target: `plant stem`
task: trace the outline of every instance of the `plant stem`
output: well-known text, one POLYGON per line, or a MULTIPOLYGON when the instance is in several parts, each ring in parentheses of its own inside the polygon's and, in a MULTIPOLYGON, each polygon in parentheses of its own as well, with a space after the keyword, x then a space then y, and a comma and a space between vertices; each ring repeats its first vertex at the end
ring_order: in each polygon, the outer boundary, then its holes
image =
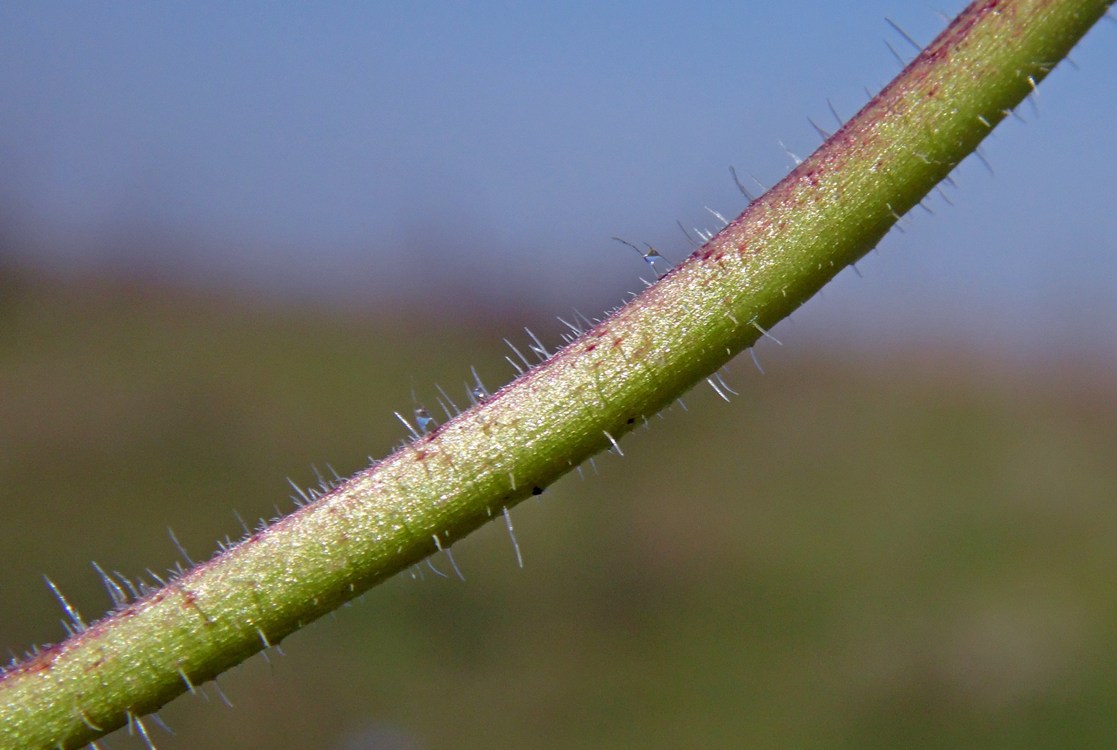
POLYGON ((0 748, 75 748, 150 712, 438 550, 443 549, 603 449, 618 448, 616 441, 742 351, 869 249, 989 134, 1109 8, 1108 0, 982 0, 969 6, 900 75, 810 157, 693 255, 620 310, 502 390, 300 509, 87 628, 76 621, 73 637, 5 670, 0 677, 0 748))

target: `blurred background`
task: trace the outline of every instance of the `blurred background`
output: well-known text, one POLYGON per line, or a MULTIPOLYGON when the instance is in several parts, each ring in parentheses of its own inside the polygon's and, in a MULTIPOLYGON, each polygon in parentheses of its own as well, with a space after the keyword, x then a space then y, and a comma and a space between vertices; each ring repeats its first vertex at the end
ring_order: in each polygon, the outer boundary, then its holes
MULTIPOLYGON (((89 5, 5 2, 0 8, 0 546, 0 642, 14 655, 64 636, 46 574, 91 621, 110 605, 90 562, 135 578, 179 560, 168 526, 196 560, 255 520, 291 510, 287 480, 313 485, 316 471, 352 473, 405 437, 392 412, 435 397, 437 382, 457 397, 473 365, 491 389, 511 378, 501 337, 523 342, 525 324, 553 343, 572 307, 594 316, 641 286, 642 261, 610 236, 651 243, 676 262, 691 250, 679 227, 711 229, 744 206, 727 168, 734 165, 748 186, 773 184, 820 140, 807 118, 830 130, 890 79, 915 51, 885 18, 925 44, 946 22, 925 4, 890 1, 854 4, 573 4, 89 5)), ((483 746, 1109 747, 1117 730, 1117 502, 1117 212, 1113 212, 1115 24, 1104 20, 983 148, 992 172, 973 158, 875 251, 779 327, 757 350, 765 375, 745 356, 725 376, 741 395, 728 405, 705 387, 625 441, 625 459, 609 455, 512 511, 526 567, 520 570, 504 527, 488 526, 454 548, 465 583, 426 569, 383 586, 221 679, 231 710, 212 687, 161 712, 174 735, 155 733, 160 749, 233 747, 426 748, 483 746)), ((108 747, 141 747, 139 739, 117 736, 108 747)))

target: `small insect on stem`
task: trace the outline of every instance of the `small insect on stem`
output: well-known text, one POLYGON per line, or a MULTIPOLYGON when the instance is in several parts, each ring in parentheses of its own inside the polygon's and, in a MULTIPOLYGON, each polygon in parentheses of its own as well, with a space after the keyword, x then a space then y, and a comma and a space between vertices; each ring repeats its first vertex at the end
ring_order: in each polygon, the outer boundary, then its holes
POLYGON ((646 242, 647 251, 642 250, 637 246, 618 237, 614 236, 612 239, 630 247, 638 253, 654 272, 658 278, 662 277, 655 265, 656 261, 661 261, 666 265, 670 265, 664 256, 658 250, 646 242))
POLYGON ((434 419, 425 407, 417 406, 414 411, 415 419, 421 433, 425 435, 430 431, 432 423, 434 425, 434 419))
POLYGON ((412 383, 411 393, 413 404, 413 412, 417 426, 421 435, 426 435, 436 424, 434 419, 429 412, 423 405, 419 404, 415 392, 414 383, 412 383))

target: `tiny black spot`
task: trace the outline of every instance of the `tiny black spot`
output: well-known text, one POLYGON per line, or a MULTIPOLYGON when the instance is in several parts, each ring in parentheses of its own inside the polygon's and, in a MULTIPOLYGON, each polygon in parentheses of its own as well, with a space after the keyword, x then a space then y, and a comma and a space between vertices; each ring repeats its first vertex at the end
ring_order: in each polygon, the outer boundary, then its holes
POLYGON ((543 493, 543 488, 542 488, 538 486, 533 486, 531 495, 539 495, 543 493))
POLYGON ((635 419, 636 418, 632 417, 626 420, 626 423, 630 425, 635 423, 635 419))

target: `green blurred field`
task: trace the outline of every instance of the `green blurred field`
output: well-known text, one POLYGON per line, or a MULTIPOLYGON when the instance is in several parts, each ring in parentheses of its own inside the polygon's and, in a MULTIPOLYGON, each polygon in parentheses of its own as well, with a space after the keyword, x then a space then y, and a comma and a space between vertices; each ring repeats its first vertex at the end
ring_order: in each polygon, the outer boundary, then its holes
MULTIPOLYGON (((221 748, 682 747, 816 748, 1113 747, 1117 730, 1117 377, 1098 366, 1031 372, 947 352, 910 350, 858 361, 823 354, 793 339, 782 349, 761 346, 768 375, 760 376, 745 357, 727 375, 742 395, 728 406, 704 387, 624 442, 625 458, 601 456, 582 481, 575 473, 512 513, 526 565, 519 570, 503 524, 489 526, 453 548, 466 582, 424 571, 422 578, 400 577, 283 643, 284 654, 255 659, 220 680, 232 710, 208 687, 208 700, 186 696, 160 713, 176 735, 154 734, 160 750, 221 748)), ((412 380, 421 398, 433 401, 435 381, 457 395, 472 363, 493 388, 508 378, 501 337, 522 340, 520 314, 345 314, 245 303, 146 284, 37 282, 8 278, 0 289, 0 643, 15 652, 61 637, 61 613, 41 579, 47 573, 90 620, 109 604, 89 561, 134 576, 171 567, 177 557, 167 526, 196 559, 211 553, 216 539, 242 533, 234 509, 250 522, 291 508, 286 477, 313 484, 312 465, 351 473, 404 437, 391 411, 410 411, 412 380)), ((107 747, 142 747, 138 740, 118 735, 107 747)))

